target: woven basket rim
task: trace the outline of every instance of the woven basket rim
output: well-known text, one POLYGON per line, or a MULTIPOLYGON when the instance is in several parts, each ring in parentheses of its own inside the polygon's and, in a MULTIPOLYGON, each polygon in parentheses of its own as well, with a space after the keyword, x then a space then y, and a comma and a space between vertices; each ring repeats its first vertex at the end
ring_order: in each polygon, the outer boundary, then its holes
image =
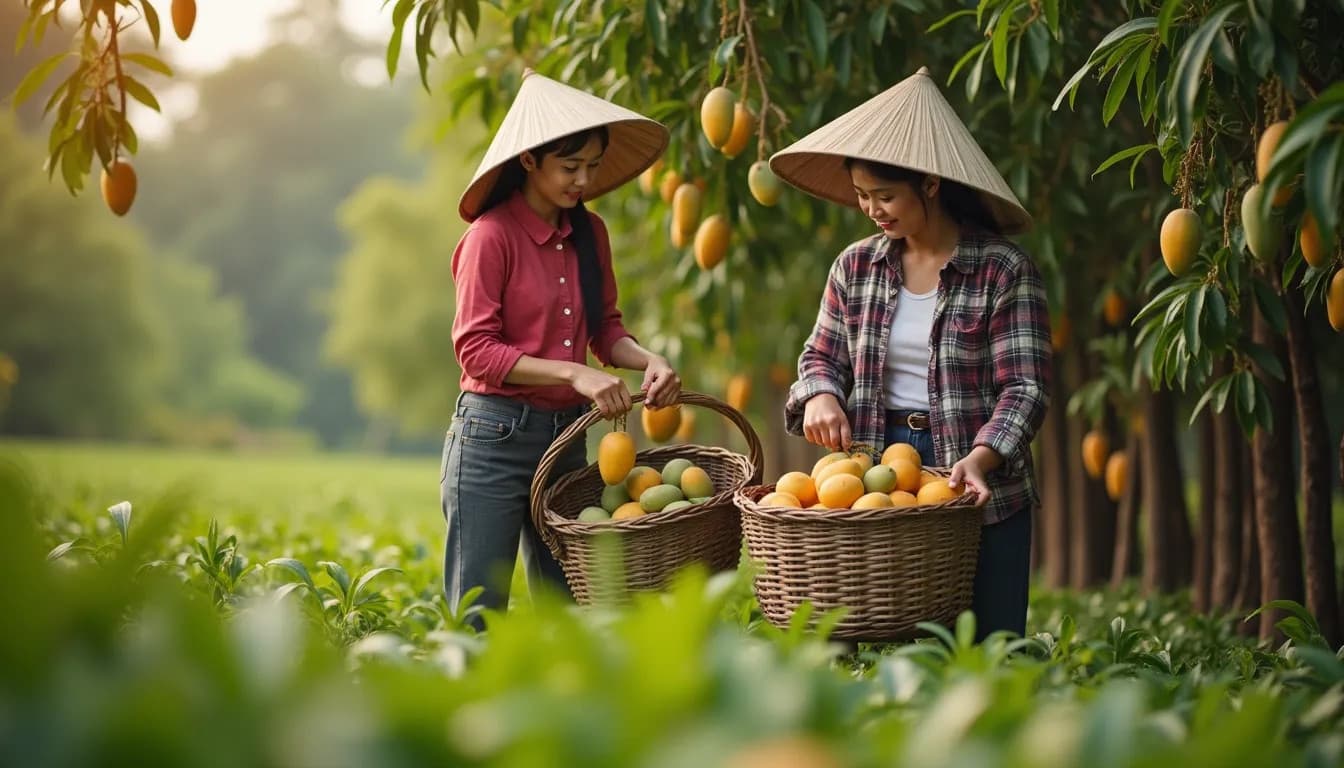
MULTIPOLYGON (((765 518, 803 522, 815 522, 839 524, 854 522, 869 522, 881 519, 900 517, 916 517, 941 514, 982 513, 983 507, 975 505, 976 493, 968 490, 956 499, 935 504, 909 507, 884 507, 868 509, 836 508, 818 510, 762 505, 757 500, 775 489, 776 483, 756 485, 749 485, 739 489, 734 496, 735 503, 745 512, 765 518)), ((950 472, 944 468, 926 467, 929 471, 946 477, 950 472)))
POLYGON ((707 455, 717 462, 738 464, 743 471, 743 479, 736 486, 718 492, 702 502, 670 511, 662 510, 627 519, 584 522, 558 514, 551 503, 553 498, 584 479, 585 475, 597 475, 599 470, 593 465, 588 465, 563 476, 544 492, 542 498, 544 519, 548 525, 563 536, 570 537, 597 536, 615 531, 633 531, 650 529, 668 523, 693 519, 713 512, 726 504, 731 505, 737 492, 751 484, 753 477, 753 466, 747 457, 720 447, 683 444, 647 449, 637 452, 636 458, 662 453, 669 456, 667 460, 707 455))

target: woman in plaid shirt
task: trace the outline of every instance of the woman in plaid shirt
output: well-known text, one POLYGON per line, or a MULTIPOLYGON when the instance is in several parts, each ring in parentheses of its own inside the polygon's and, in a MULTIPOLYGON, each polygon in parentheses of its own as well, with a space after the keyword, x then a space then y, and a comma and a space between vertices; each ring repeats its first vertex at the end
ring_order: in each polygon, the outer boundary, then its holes
POLYGON ((1000 628, 1023 634, 1027 609, 1032 510, 1039 505, 1029 447, 1047 409, 1051 361, 1044 284, 1032 260, 1003 234, 1025 230, 1031 219, 922 69, 919 73, 776 155, 770 164, 781 177, 814 194, 858 207, 880 231, 847 247, 832 265, 814 328, 799 358, 798 375, 785 407, 788 431, 833 450, 846 450, 856 443, 879 447, 902 441, 916 447, 925 465, 952 466, 950 483, 973 489, 985 511, 973 596, 979 639, 1000 628))

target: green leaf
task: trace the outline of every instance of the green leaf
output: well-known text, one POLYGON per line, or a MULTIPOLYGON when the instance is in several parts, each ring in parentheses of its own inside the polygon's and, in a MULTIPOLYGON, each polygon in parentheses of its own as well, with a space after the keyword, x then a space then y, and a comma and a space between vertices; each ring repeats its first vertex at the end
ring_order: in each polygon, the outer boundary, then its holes
POLYGON ((1164 0, 1157 17, 1157 25, 1158 37, 1163 45, 1168 45, 1171 26, 1177 13, 1186 3, 1182 0, 1164 0))
POLYGON ((1059 0, 1045 0, 1043 4, 1043 12, 1051 34, 1054 38, 1058 39, 1060 34, 1059 28, 1060 18, 1060 5, 1059 0))
POLYGON ((1048 30, 1040 24, 1032 24, 1027 28, 1026 35, 1028 61, 1032 72, 1038 80, 1044 77, 1048 70, 1050 57, 1050 39, 1048 30))
POLYGON ((1285 372, 1277 355, 1262 345, 1253 343, 1248 346, 1247 353, 1260 368, 1268 375, 1280 381, 1285 380, 1285 372))
POLYGON ((1005 83, 1007 72, 1007 53, 1008 35, 1011 24, 1014 5, 1010 4, 996 16, 996 20, 990 20, 993 27, 991 39, 992 55, 994 71, 1002 87, 1005 83))
MULTIPOLYGON (((868 31, 873 44, 880 44, 884 38, 888 19, 888 8, 887 4, 882 4, 871 13, 868 22, 868 31)), ((949 20, 960 15, 973 14, 971 10, 965 10, 953 14, 936 23, 928 31, 932 31, 949 20)))
POLYGON ((1209 340, 1211 344, 1218 343, 1225 338, 1227 331, 1227 306, 1225 297, 1220 289, 1213 287, 1205 301, 1208 320, 1209 340))
MULTIPOLYGON (((971 16, 977 15, 975 11, 970 9, 963 9, 965 10, 956 11, 936 21, 925 30, 926 33, 931 33, 947 25, 958 18, 970 15, 971 16)), ((885 5, 881 10, 885 14, 885 5)))
POLYGON ((668 40, 665 11, 660 0, 646 0, 645 9, 645 22, 653 38, 656 50, 661 53, 667 54, 668 40))
POLYGON ((803 7, 808 35, 816 65, 818 69, 824 67, 827 61, 828 45, 828 38, 824 13, 814 0, 803 0, 803 7))
POLYGON ((1134 51, 1118 69, 1105 98, 1102 115, 1103 125, 1108 125, 1118 110, 1129 87, 1139 60, 1144 57, 1144 50, 1140 48, 1134 51))
POLYGON ((141 0, 140 3, 155 49, 159 47, 161 34, 161 25, 160 18, 153 4, 152 0, 141 0))
POLYGON ((69 52, 62 52, 49 57, 32 68, 19 84, 12 96, 12 105, 16 107, 20 105, 30 97, 52 73, 61 62, 73 54, 69 52))
POLYGON ((399 0, 392 13, 392 34, 386 50, 386 68, 390 79, 394 79, 398 68, 399 61, 405 24, 414 8, 414 0, 399 0))
POLYGON ((332 561, 319 561, 318 565, 322 566, 333 580, 340 587, 342 596, 350 595, 351 580, 345 568, 339 563, 332 561))
POLYGON ((133 63, 169 77, 173 76, 173 71, 169 65, 161 60, 151 55, 137 52, 123 53, 122 58, 124 62, 133 63))
POLYGON ((1201 316, 1203 312, 1206 295, 1209 290, 1209 286, 1203 285, 1191 295, 1191 299, 1185 311, 1185 336, 1190 355, 1195 358, 1199 355, 1201 342, 1200 331, 1201 316))
POLYGON ((1264 78, 1269 72, 1273 64, 1275 52, 1275 38, 1269 19, 1262 15, 1253 1, 1246 4, 1248 13, 1248 30, 1243 42, 1243 53, 1253 72, 1260 78, 1264 78))
POLYGON ((1335 242, 1335 234, 1339 225, 1338 212, 1341 206, 1340 185, 1344 177, 1344 133, 1336 132, 1332 138, 1318 141, 1309 154, 1304 167, 1304 189, 1308 207, 1316 221, 1322 242, 1327 243, 1335 242))
POLYGON ((1217 390, 1214 401, 1214 405, 1216 413, 1222 413, 1226 406, 1227 399, 1232 390, 1233 385, 1235 381, 1235 374, 1229 374, 1223 378, 1217 390))
POLYGON ((1061 90, 1052 105, 1052 111, 1056 111, 1066 95, 1070 96, 1070 106, 1073 107, 1073 99, 1078 85, 1091 69, 1099 63, 1118 44, 1131 35, 1142 34, 1156 27, 1157 20, 1153 17, 1141 17, 1127 22, 1106 35, 1089 56, 1084 65, 1077 70, 1061 90))
POLYGON ((266 563, 267 567, 274 566, 278 566, 287 569, 299 577, 303 582, 307 586, 315 591, 316 589, 313 581, 308 571, 302 562, 293 558, 275 558, 270 560, 266 563))
POLYGON ((1252 281, 1253 290, 1259 307, 1272 328, 1281 336, 1286 336, 1287 330, 1286 314, 1281 297, 1265 282, 1257 279, 1252 281))
POLYGON ((397 573, 402 573, 401 569, 393 567, 378 567, 370 570, 365 573, 354 583, 353 595, 359 595, 367 584, 381 574, 390 572, 397 573))
POLYGON ((1228 5, 1210 15, 1182 46, 1173 75, 1174 87, 1171 94, 1179 132, 1183 146, 1189 146, 1193 133, 1194 116, 1205 62, 1214 37, 1238 6, 1228 5))
POLYGON ((129 527, 132 514, 132 504, 128 501, 122 501, 108 508, 108 512, 114 523, 120 535, 123 546, 127 545, 129 533, 129 527))
POLYGON ((1228 377, 1223 377, 1208 387, 1193 408, 1188 422, 1188 426, 1193 426, 1203 410, 1214 398, 1220 387, 1225 389, 1224 385, 1228 381, 1228 377))
POLYGON ((1091 175, 1093 179, 1099 174, 1118 163, 1128 158, 1140 158, 1149 151, 1158 148, 1158 144, 1148 143, 1124 149, 1114 154, 1105 160, 1095 169, 1091 175))
POLYGON ((974 57, 981 54, 987 43, 981 41, 967 51, 954 65, 950 73, 946 84, 949 86, 953 83, 958 72, 974 57))
MULTIPOLYGON (((708 69, 710 85, 715 85, 719 83, 719 76, 732 60, 736 47, 742 39, 743 35, 735 35, 723 40, 715 50, 711 60, 711 64, 708 69)), ((744 90, 746 84, 743 84, 744 90)))
POLYGON ((968 101, 974 102, 976 96, 982 82, 982 76, 983 66, 990 51, 990 47, 983 47, 978 58, 968 74, 965 84, 967 97, 968 101))
POLYGON ((126 93, 147 107, 157 112, 161 112, 161 108, 157 100, 152 93, 145 85, 134 78, 129 76, 123 76, 121 81, 126 93))

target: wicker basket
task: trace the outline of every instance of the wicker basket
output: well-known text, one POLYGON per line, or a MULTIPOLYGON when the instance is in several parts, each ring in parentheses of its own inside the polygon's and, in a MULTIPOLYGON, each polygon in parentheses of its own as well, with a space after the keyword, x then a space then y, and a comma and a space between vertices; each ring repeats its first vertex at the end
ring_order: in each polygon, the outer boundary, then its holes
MULTIPOLYGON (((960 612, 970 607, 981 533, 982 510, 974 506, 972 493, 953 501, 923 507, 820 511, 761 506, 756 502, 774 489, 774 485, 746 487, 734 496, 741 512, 749 554, 757 567, 755 590, 764 615, 773 624, 784 628, 804 601, 813 603, 817 617, 826 610, 842 606, 848 609, 831 636, 851 640, 880 641, 906 640, 923 634, 915 625, 920 622, 952 623, 960 612)), ((927 468, 930 472, 946 476, 947 469, 927 468)))
MULTIPOLYGON (((683 390, 678 402, 714 410, 728 418, 747 438, 749 458, 722 448, 685 444, 638 451, 635 463, 660 470, 672 459, 685 458, 706 471, 718 492, 704 503, 629 519, 590 523, 576 521, 579 512, 600 497, 604 485, 595 463, 566 475, 547 488, 548 479, 560 454, 573 442, 584 439, 586 430, 602 419, 595 410, 579 418, 557 438, 540 461, 531 489, 531 513, 537 530, 562 567, 574 598, 581 604, 623 602, 632 591, 659 590, 678 569, 699 561, 715 571, 734 569, 741 558, 741 520, 733 498, 736 490, 761 481, 762 449, 759 438, 743 414, 712 397, 683 390)), ((643 401, 643 394, 634 394, 635 403, 643 401)))

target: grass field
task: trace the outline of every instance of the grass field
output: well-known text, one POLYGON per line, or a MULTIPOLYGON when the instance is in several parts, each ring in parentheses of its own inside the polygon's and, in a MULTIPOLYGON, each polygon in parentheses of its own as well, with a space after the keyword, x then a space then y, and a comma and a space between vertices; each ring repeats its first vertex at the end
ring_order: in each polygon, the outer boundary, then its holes
POLYGON ((0 713, 22 713, 0 719, 0 765, 272 766, 553 765, 681 767, 789 765, 804 768, 911 766, 1331 766, 1344 764, 1344 650, 1326 649, 1304 614, 1282 625, 1291 640, 1278 648, 1237 636, 1232 618, 1195 615, 1185 595, 1143 597, 1131 589, 1078 593, 1034 590, 1029 636, 972 643, 966 622, 914 644, 873 646, 846 657, 813 633, 765 624, 743 574, 706 578, 693 572, 666 593, 615 611, 579 610, 547 599, 497 618, 478 636, 444 605, 438 586, 443 525, 437 499, 438 461, 342 455, 267 456, 11 441, 0 443, 0 508, 13 526, 0 545, 0 612, 23 630, 0 633, 0 713), (125 499, 135 506, 125 538, 107 508, 125 499), (70 540, 83 543, 53 558, 47 552, 70 540), (15 461, 33 487, 13 485, 15 461))

